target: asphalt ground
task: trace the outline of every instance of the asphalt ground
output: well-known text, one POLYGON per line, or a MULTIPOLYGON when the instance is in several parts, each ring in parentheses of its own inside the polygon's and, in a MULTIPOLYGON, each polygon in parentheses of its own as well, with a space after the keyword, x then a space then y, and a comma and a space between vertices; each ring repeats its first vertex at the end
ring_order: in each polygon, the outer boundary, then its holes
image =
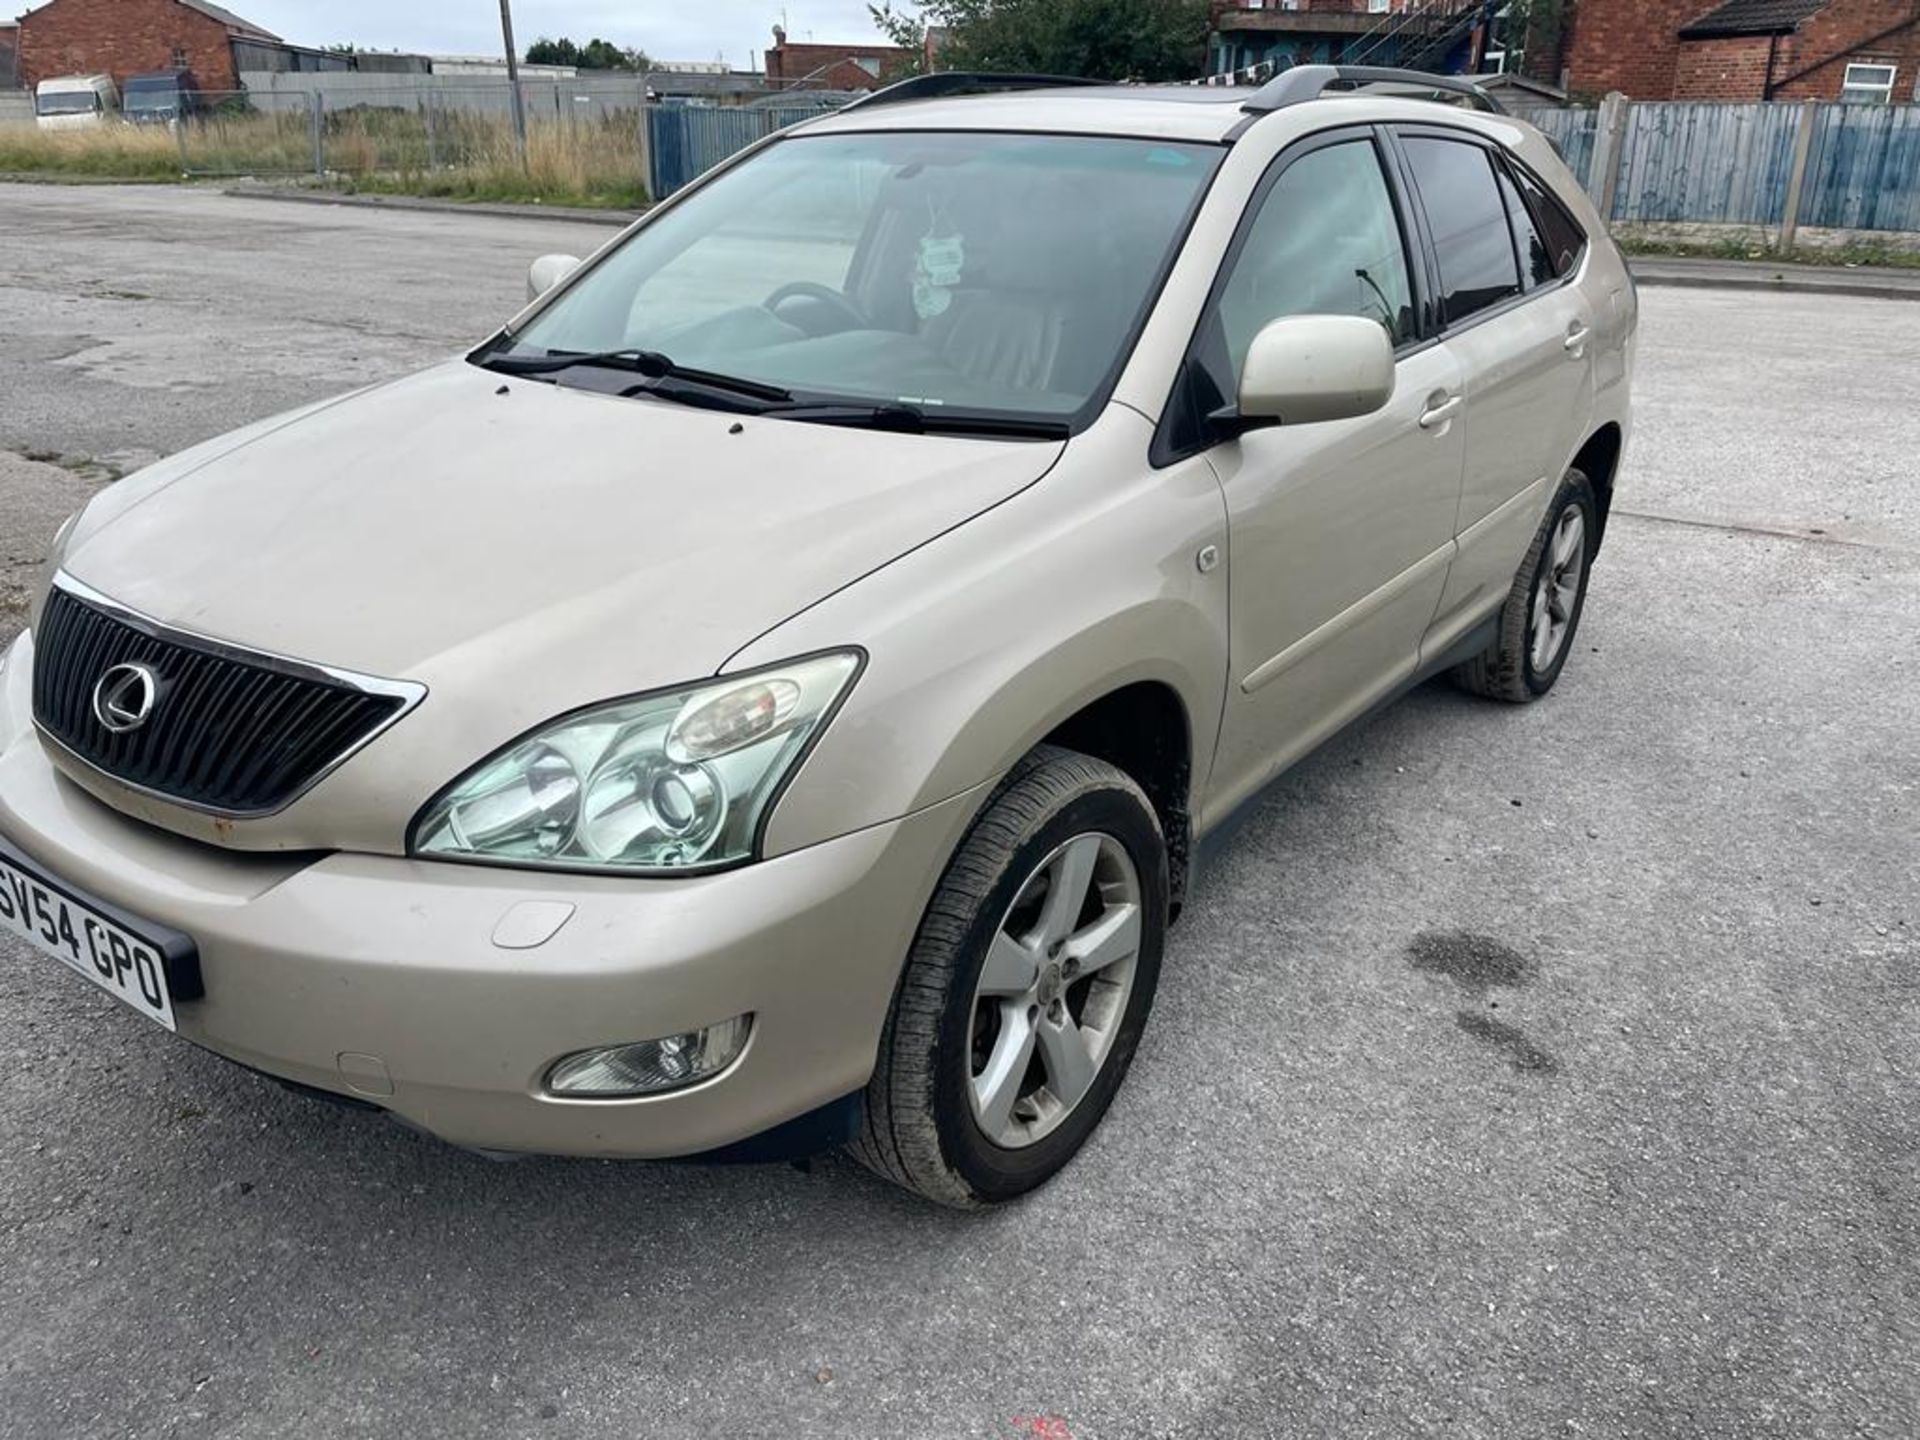
MULTIPOLYGON (((176 1041, 42 957, 0 941, 0 1433, 6 1436, 651 1437, 1910 1436, 1920 1432, 1920 953, 1920 329, 1908 304, 1846 297, 1645 289, 1635 436, 1574 659, 1550 700, 1515 710, 1429 684, 1296 768, 1218 846, 1171 944, 1156 1010, 1130 1081, 1086 1153, 1054 1186, 1003 1212, 972 1218, 926 1208, 837 1158, 801 1171, 477 1159, 370 1118, 305 1100, 176 1041)), ((579 225, 272 203, 175 190, 0 187, 0 447, 60 461, 0 460, 0 586, 21 586, 57 522, 102 475, 283 407, 421 364, 476 338, 516 305, 530 256, 583 244, 579 225)), ((0 587, 0 635, 22 623, 21 591, 0 587)))

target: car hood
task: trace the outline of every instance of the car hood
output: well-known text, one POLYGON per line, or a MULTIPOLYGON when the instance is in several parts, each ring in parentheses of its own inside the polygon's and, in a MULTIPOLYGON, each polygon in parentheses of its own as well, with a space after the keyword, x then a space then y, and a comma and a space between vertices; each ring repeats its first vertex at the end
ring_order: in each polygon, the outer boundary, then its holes
MULTIPOLYGON (((740 647, 805 607, 1038 480, 1060 454, 1060 442, 917 436, 731 415, 502 377, 457 360, 182 453, 114 486, 92 504, 67 546, 64 569, 119 604, 176 628, 314 663, 427 685, 429 699, 366 752, 408 750, 437 755, 428 792, 524 730, 577 706, 711 675, 740 647)), ((341 838, 273 819, 243 823, 282 843, 342 844, 341 838)), ((152 800, 110 795, 122 808, 194 834, 207 828, 152 800)), ((286 814, 352 783, 358 757, 286 814)))

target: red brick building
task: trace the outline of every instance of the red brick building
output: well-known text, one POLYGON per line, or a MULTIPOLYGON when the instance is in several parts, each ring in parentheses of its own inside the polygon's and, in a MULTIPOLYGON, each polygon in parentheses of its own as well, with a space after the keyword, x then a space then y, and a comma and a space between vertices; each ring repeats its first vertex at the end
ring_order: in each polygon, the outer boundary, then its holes
POLYGON ((874 90, 898 77, 895 73, 903 63, 916 57, 914 50, 884 45, 791 43, 782 27, 774 27, 774 45, 765 52, 765 71, 769 85, 777 89, 874 90))
POLYGON ((234 41, 277 44, 279 37, 206 0, 49 0, 19 18, 17 47, 21 84, 31 86, 48 77, 70 74, 109 73, 121 86, 132 74, 184 67, 205 90, 235 90, 240 84, 234 53, 234 41))
POLYGON ((1566 87, 1575 94, 1594 96, 1617 90, 1633 98, 1735 101, 1818 99, 1905 104, 1916 99, 1920 83, 1920 5, 1913 0, 1729 0, 1703 12, 1699 0, 1577 0, 1565 45, 1566 87))

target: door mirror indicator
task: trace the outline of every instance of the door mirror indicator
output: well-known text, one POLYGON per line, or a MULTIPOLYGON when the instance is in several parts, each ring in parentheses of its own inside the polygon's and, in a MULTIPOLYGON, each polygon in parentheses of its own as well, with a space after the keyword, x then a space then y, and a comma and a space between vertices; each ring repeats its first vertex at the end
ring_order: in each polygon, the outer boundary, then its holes
POLYGON ((1368 415, 1382 408, 1392 396, 1396 377, 1392 341, 1379 321, 1354 315, 1299 315, 1272 320, 1254 336, 1242 369, 1237 405, 1232 416, 1211 417, 1235 435, 1268 423, 1302 424, 1368 415))

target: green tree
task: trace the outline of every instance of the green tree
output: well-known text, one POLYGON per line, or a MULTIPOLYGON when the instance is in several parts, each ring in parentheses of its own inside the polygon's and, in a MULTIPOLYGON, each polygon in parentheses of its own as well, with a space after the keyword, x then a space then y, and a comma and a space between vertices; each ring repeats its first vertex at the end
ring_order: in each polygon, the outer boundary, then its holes
POLYGON ((881 4, 869 4, 867 8, 874 24, 888 43, 907 53, 884 63, 881 79, 889 83, 923 73, 926 68, 925 57, 926 25, 920 18, 894 10, 891 0, 881 4))
POLYGON ((528 46, 525 56, 526 63, 571 66, 584 70, 625 70, 644 71, 651 68, 652 62, 645 52, 637 48, 626 48, 598 37, 592 38, 583 47, 564 37, 556 39, 541 37, 528 46))
POLYGON ((897 44, 930 26, 940 30, 935 59, 937 68, 998 72, 1034 72, 1116 80, 1162 81, 1196 78, 1204 72, 1208 0, 924 0, 913 17, 893 10, 889 1, 871 10, 877 27, 897 44))
POLYGON ((569 38, 552 39, 542 36, 528 46, 524 58, 526 63, 552 65, 579 65, 579 49, 569 38))

